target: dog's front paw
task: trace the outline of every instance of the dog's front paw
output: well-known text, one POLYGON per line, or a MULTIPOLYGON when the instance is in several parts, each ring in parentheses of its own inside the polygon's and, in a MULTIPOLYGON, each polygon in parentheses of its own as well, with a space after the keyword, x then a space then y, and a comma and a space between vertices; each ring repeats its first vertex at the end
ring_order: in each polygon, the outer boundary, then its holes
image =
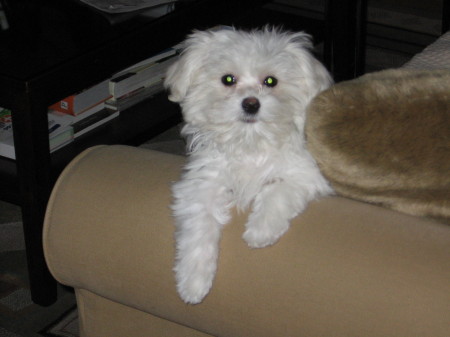
POLYGON ((191 304, 197 304, 201 302, 211 289, 216 270, 216 256, 215 252, 207 249, 202 251, 195 251, 188 255, 183 256, 176 264, 174 269, 177 282, 177 291, 184 302, 191 304))
POLYGON ((279 222, 275 224, 270 225, 270 224, 263 225, 250 222, 246 226, 247 228, 243 235, 243 239, 247 242, 248 246, 252 248, 263 248, 272 245, 277 242, 282 235, 288 230, 289 226, 289 221, 285 221, 283 222, 279 222))
POLYGON ((177 289, 180 296, 183 301, 189 304, 197 304, 201 302, 205 297, 208 293, 212 285, 213 277, 206 277, 202 275, 191 275, 183 281, 177 285, 177 289))

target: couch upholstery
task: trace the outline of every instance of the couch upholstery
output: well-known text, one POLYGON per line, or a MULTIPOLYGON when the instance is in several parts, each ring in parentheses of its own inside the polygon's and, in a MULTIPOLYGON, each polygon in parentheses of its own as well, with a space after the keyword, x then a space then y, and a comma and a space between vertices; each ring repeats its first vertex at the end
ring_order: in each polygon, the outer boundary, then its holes
POLYGON ((44 248, 49 268, 58 281, 75 288, 79 311, 81 336, 99 337, 164 336, 172 337, 193 336, 254 337, 295 336, 366 336, 425 336, 442 337, 450 335, 450 227, 436 221, 404 214, 369 204, 335 196, 324 198, 311 203, 305 212, 294 219, 290 230, 275 246, 262 249, 249 249, 241 238, 247 214, 236 214, 224 230, 217 276, 211 291, 202 304, 193 306, 184 304, 176 293, 172 267, 174 255, 173 224, 170 212, 170 184, 179 177, 184 157, 124 146, 100 146, 85 151, 66 168, 56 184, 49 203, 44 230, 44 248))

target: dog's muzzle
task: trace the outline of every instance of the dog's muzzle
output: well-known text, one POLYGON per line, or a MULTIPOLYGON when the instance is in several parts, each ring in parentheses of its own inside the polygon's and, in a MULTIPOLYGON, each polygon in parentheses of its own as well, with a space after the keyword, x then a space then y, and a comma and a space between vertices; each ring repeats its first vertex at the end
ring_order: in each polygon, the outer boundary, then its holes
POLYGON ((260 106, 260 104, 259 100, 255 97, 246 97, 242 102, 242 107, 244 111, 248 114, 252 114, 252 115, 256 114, 259 110, 260 106))

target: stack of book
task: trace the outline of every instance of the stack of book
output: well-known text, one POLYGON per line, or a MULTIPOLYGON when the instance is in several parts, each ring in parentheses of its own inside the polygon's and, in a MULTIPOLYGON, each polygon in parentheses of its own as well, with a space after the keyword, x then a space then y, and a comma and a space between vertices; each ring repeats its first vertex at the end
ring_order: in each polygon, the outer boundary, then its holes
MULTIPOLYGON (((76 138, 119 116, 120 112, 150 97, 163 90, 163 83, 165 74, 169 66, 177 60, 181 49, 181 45, 177 45, 164 51, 115 74, 110 78, 80 92, 69 96, 50 106, 48 111, 49 131, 50 151, 54 151, 70 142, 76 138)), ((11 116, 11 110, 0 108, 0 155, 10 158, 15 160, 15 154, 11 116)))
MULTIPOLYGON (((12 159, 16 159, 13 135, 13 131, 11 113, 10 109, 0 108, 0 155, 12 159)), ((73 140, 74 132, 71 125, 64 123, 61 124, 59 120, 54 119, 50 113, 48 119, 48 126, 50 149, 51 153, 73 140)))
POLYGON ((54 104, 49 107, 49 113, 52 117, 60 120, 59 124, 66 123, 70 123, 74 130, 74 139, 117 117, 120 112, 150 97, 163 90, 163 82, 166 71, 171 64, 176 61, 180 51, 180 46, 177 45, 121 71, 113 75, 112 77, 78 93, 70 96, 54 104))
POLYGON ((74 138, 78 137, 99 126, 111 120, 119 115, 118 111, 112 111, 106 108, 105 101, 111 97, 109 90, 109 79, 101 82, 76 94, 67 97, 49 107, 49 116, 54 119, 58 120, 58 124, 63 125, 70 125, 74 131, 74 138))
POLYGON ((109 82, 109 92, 111 96, 106 102, 107 107, 114 110, 122 111, 136 104, 145 99, 150 97, 163 90, 163 80, 168 67, 176 61, 180 52, 180 45, 177 45, 119 72, 114 75, 109 82))

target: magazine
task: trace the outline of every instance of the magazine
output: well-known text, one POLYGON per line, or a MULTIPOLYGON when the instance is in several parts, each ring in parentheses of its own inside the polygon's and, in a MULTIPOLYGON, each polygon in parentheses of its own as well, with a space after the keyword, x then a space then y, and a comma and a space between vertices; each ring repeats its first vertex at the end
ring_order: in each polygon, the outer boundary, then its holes
POLYGON ((82 2, 95 8, 101 11, 106 12, 112 14, 129 12, 138 10, 146 8, 155 7, 160 5, 173 3, 177 0, 126 0, 128 1, 120 0, 81 0, 82 2))

